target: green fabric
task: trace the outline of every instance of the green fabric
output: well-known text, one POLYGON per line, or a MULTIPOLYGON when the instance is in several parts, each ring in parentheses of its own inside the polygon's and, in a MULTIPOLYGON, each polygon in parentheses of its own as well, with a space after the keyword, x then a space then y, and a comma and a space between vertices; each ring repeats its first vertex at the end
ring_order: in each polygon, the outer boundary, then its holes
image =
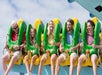
MULTIPOLYGON (((70 48, 77 45, 79 42, 80 30, 80 23, 78 22, 76 23, 75 23, 74 27, 75 25, 74 30, 74 35, 72 45, 68 44, 67 45, 66 37, 67 29, 66 25, 67 27, 67 23, 65 23, 64 28, 63 26, 62 37, 62 43, 64 47, 64 51, 68 50, 69 54, 74 53, 70 51, 70 48)), ((73 51, 77 53, 77 50, 73 51)))
MULTIPOLYGON (((11 39, 12 35, 12 28, 11 24, 9 29, 8 36, 8 43, 7 41, 8 48, 11 48, 11 46, 16 45, 21 45, 22 43, 23 36, 25 33, 27 25, 26 25, 24 21, 23 21, 20 26, 18 35, 18 39, 16 41, 12 41, 12 37, 11 39)), ((13 50, 13 49, 12 48, 12 50, 13 50)))
MULTIPOLYGON (((31 51, 32 53, 32 55, 38 54, 37 55, 39 54, 39 49, 34 46, 33 47, 30 43, 30 29, 33 27, 31 26, 33 25, 29 24, 26 31, 26 45, 27 47, 26 52, 31 51)), ((38 27, 36 31, 36 44, 40 46, 41 46, 41 40, 42 28, 42 24, 38 25, 38 27)))
MULTIPOLYGON (((46 50, 50 50, 50 54, 56 54, 57 52, 57 48, 59 47, 49 45, 48 42, 48 35, 47 34, 48 30, 47 32, 48 27, 48 23, 47 23, 44 30, 44 52, 46 52, 46 50)), ((56 26, 55 24, 54 33, 54 42, 57 43, 55 42, 60 42, 60 34, 61 26, 60 21, 56 26)))

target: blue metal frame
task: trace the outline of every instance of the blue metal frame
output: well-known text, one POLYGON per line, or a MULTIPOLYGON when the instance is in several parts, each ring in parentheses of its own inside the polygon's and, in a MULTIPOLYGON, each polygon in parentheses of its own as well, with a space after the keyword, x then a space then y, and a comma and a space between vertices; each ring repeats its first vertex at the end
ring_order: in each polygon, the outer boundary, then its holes
MULTIPOLYGON (((14 65, 14 67, 12 69, 13 72, 18 72, 21 74, 19 75, 24 75, 26 73, 26 69, 24 64, 20 65, 14 65)), ((82 67, 81 74, 79 75, 87 75, 85 74, 89 75, 93 75, 93 72, 92 67, 82 67)), ((69 75, 69 66, 61 66, 60 69, 59 75, 69 75)), ((48 66, 44 66, 42 70, 42 75, 51 75, 51 72, 50 65, 46 65, 48 66)), ((32 73, 36 75, 38 75, 38 66, 34 66, 32 73)), ((100 67, 97 68, 97 72, 98 74, 96 75, 101 75, 102 73, 102 68, 100 67)), ((77 67, 75 67, 73 75, 76 75, 77 71, 77 67)))
POLYGON ((75 1, 76 0, 68 0, 69 3, 71 3, 75 1))

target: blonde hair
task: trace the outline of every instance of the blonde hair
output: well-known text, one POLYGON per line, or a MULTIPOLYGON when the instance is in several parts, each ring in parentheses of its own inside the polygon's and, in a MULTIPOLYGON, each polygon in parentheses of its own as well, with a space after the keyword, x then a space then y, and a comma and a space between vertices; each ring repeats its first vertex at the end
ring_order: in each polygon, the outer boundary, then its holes
POLYGON ((48 26, 47 30, 49 31, 47 33, 49 36, 50 32, 49 23, 52 22, 53 24, 53 20, 51 20, 48 22, 48 26))

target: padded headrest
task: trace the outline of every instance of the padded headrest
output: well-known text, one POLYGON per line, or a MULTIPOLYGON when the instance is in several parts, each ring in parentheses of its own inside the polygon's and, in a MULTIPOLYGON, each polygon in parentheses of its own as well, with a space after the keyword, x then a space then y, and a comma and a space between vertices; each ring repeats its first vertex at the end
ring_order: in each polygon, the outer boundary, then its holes
POLYGON ((37 31, 38 26, 43 23, 42 22, 42 21, 39 17, 38 20, 37 18, 34 24, 34 27, 37 31))
POLYGON ((71 19, 74 21, 74 28, 75 26, 78 21, 79 20, 75 17, 71 19))
POLYGON ((19 19, 17 22, 19 29, 21 24, 24 20, 22 19, 19 19))
POLYGON ((54 26, 58 24, 60 21, 58 18, 54 18, 53 20, 54 24, 54 26))
POLYGON ((94 17, 91 19, 94 23, 95 25, 98 21, 98 18, 96 17, 94 17))

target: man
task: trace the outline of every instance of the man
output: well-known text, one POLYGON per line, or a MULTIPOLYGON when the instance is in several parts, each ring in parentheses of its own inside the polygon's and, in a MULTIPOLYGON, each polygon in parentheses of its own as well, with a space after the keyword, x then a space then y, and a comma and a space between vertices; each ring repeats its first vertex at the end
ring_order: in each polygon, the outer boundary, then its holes
MULTIPOLYGON (((72 19, 68 19, 67 22, 66 30, 67 29, 66 37, 67 41, 66 39, 67 43, 68 44, 72 44, 73 37, 74 33, 74 29, 73 26, 74 28, 74 23, 72 19)), ((60 67, 61 62, 62 62, 68 59, 68 54, 67 49, 65 52, 63 46, 61 43, 59 50, 60 48, 60 52, 62 52, 58 58, 56 64, 55 75, 58 75, 60 67)), ((78 56, 76 52, 74 51, 77 50, 79 48, 79 44, 77 44, 77 45, 70 48, 70 50, 72 53, 70 55, 70 66, 69 75, 73 75, 74 63, 76 60, 78 56)), ((80 36, 80 35, 79 34, 79 36, 80 36)))

